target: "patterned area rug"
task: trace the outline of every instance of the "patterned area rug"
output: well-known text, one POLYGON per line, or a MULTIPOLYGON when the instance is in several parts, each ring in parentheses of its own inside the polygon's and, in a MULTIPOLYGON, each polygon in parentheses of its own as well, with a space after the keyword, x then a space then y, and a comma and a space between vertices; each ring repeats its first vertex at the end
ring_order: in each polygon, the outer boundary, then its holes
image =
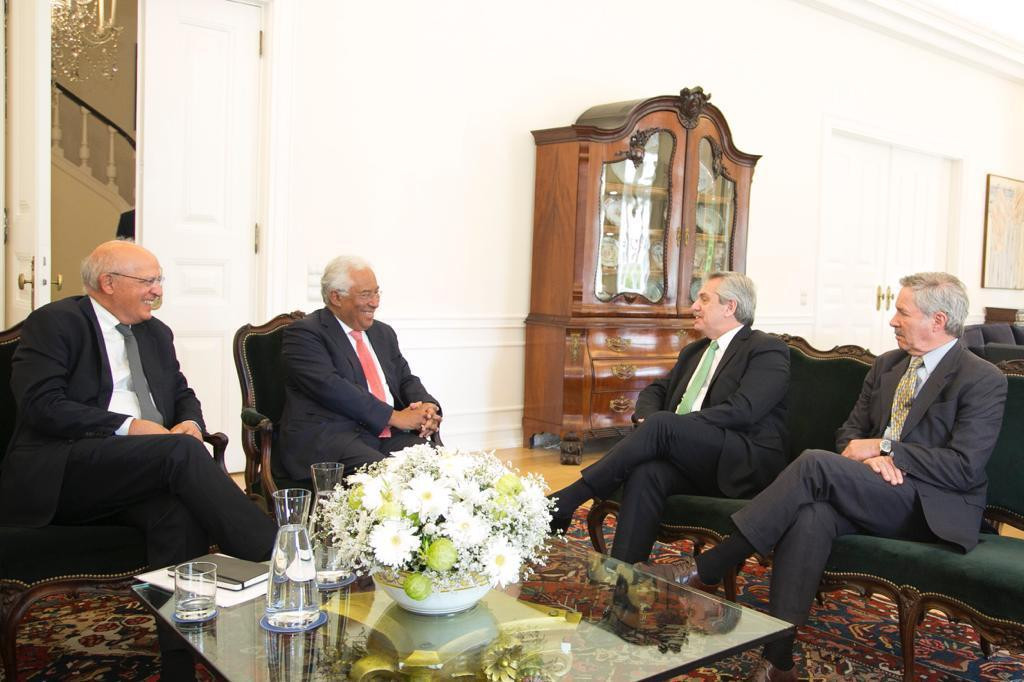
MULTIPOLYGON (((21 624, 18 643, 19 681, 38 682, 60 680, 159 680, 159 654, 153 619, 129 596, 97 596, 72 600, 59 596, 40 601, 21 624)), ((808 625, 799 630, 798 647, 801 678, 816 682, 843 680, 887 682, 900 680, 902 670, 894 605, 880 598, 866 600, 850 591, 827 594, 823 604, 817 606, 808 625)), ((974 632, 969 627, 953 624, 936 615, 929 615, 918 629, 916 642, 917 680, 944 682, 964 680, 1024 680, 1024 656, 997 649, 989 659, 983 658, 974 632)), ((755 667, 758 651, 720 661, 713 669, 701 669, 685 678, 713 682, 743 679, 755 667)), ((767 569, 750 561, 739 578, 739 602, 763 610, 767 603, 767 569)), ((585 529, 585 510, 580 511, 569 535, 578 542, 589 543, 585 529)), ((671 561, 686 545, 656 546, 654 556, 657 561, 671 561)), ((201 666, 197 670, 199 680, 213 679, 201 666)))

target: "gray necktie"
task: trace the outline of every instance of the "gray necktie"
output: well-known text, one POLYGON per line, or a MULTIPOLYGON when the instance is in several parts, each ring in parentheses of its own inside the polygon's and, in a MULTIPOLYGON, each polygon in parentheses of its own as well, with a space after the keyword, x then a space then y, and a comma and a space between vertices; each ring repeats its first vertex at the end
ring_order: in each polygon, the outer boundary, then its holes
POLYGON ((141 418, 163 424, 163 417, 153 402, 143 369, 137 341, 129 325, 117 324, 116 329, 124 338, 127 357, 134 391, 137 396, 140 407, 141 418))

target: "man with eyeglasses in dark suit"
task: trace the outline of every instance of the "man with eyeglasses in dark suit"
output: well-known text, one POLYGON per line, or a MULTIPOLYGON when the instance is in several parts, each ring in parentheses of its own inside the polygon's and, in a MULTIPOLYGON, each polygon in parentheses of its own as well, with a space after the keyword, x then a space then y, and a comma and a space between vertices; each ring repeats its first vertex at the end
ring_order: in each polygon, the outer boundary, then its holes
POLYGON ((401 353, 394 329, 375 318, 381 295, 374 272, 366 261, 354 256, 339 256, 327 264, 320 284, 325 307, 288 326, 283 334, 282 351, 286 374, 286 395, 280 430, 281 462, 291 479, 309 480, 311 463, 334 461, 344 463, 347 473, 360 466, 382 460, 391 453, 424 441, 440 427, 441 411, 437 400, 428 393, 401 353))

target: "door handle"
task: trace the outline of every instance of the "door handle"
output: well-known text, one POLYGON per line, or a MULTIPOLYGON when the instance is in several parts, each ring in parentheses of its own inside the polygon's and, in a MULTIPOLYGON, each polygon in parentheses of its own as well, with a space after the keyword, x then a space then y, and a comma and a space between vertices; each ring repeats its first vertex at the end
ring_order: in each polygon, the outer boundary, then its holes
POLYGON ((890 309, 890 305, 894 298, 891 288, 887 286, 886 289, 886 308, 887 312, 890 309))
POLYGON ((876 311, 881 311, 881 304, 884 297, 881 285, 877 286, 876 299, 876 311))
POLYGON ((17 281, 19 290, 24 290, 26 285, 33 285, 33 280, 25 277, 24 273, 19 273, 18 279, 17 281))
POLYGON ((58 291, 61 291, 63 286, 63 278, 62 274, 58 273, 56 278, 53 283, 58 291))

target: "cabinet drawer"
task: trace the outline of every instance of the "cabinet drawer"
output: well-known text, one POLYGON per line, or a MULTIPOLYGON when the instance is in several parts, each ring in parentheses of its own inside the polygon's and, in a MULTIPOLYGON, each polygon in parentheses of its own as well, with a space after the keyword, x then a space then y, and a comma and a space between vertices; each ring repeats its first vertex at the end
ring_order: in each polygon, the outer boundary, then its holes
POLYGON ((637 390, 642 389, 655 380, 665 377, 671 370, 675 363, 675 358, 646 358, 624 357, 617 359, 594 359, 593 364, 593 387, 596 392, 637 390))
POLYGON ((628 356, 647 356, 654 355, 675 357, 688 340, 687 336, 679 330, 664 329, 609 328, 607 329, 591 329, 588 335, 588 343, 591 356, 595 358, 610 358, 628 356))
POLYGON ((593 429, 603 428, 615 426, 625 426, 631 424, 631 418, 635 410, 635 404, 639 391, 614 391, 595 393, 591 393, 591 421, 593 429))

